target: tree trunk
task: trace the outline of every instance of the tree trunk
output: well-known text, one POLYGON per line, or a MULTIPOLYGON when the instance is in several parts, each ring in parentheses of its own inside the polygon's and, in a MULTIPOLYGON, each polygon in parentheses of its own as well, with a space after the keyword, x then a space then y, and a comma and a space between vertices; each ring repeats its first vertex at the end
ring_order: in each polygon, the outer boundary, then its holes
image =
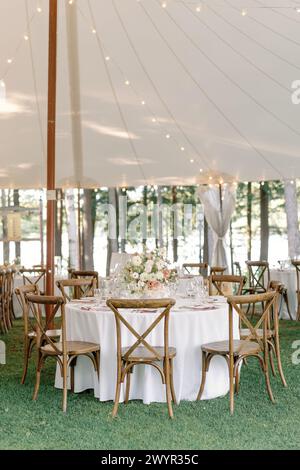
POLYGON ((92 209, 92 189, 84 189, 83 196, 83 211, 82 222, 83 226, 82 237, 82 268, 85 270, 94 270, 93 251, 93 243, 94 239, 93 234, 92 209))
POLYGON ((79 265, 78 247, 77 238, 77 226, 76 222, 77 218, 75 204, 75 197, 73 189, 67 189, 65 192, 65 202, 67 218, 67 225, 69 244, 69 268, 77 269, 79 265))
POLYGON ((173 219, 173 229, 172 233, 173 243, 173 261, 176 262, 178 261, 178 220, 177 199, 177 190, 176 186, 172 186, 172 201, 173 213, 172 211, 173 219))
POLYGON ((144 213, 143 215, 144 219, 144 223, 142 229, 143 233, 143 237, 142 242, 144 248, 146 248, 147 242, 147 237, 148 217, 147 211, 148 201, 148 190, 147 186, 144 186, 143 191, 143 201, 144 213))
POLYGON ((126 253, 126 243, 127 221, 126 219, 127 215, 127 194, 126 190, 119 189, 119 200, 118 204, 119 214, 119 224, 120 248, 122 253, 126 253))
POLYGON ((108 211, 108 235, 107 258, 107 262, 106 271, 108 277, 109 276, 112 253, 117 252, 119 247, 118 244, 118 209, 117 192, 116 188, 109 188, 108 193, 109 206, 108 211))
POLYGON ((268 183, 263 183, 265 184, 260 184, 260 216, 261 236, 261 240, 260 259, 263 261, 267 261, 268 259, 269 231, 269 187, 268 183))
MULTIPOLYGON (((3 212, 2 215, 3 238, 3 262, 5 263, 9 263, 10 259, 10 246, 8 241, 6 241, 8 235, 7 216, 7 212, 3 212)), ((2 208, 6 208, 8 204, 7 205, 7 200, 5 190, 2 190, 1 195, 2 204, 2 208)))
MULTIPOLYGON (((19 208, 20 204, 19 197, 19 190, 17 189, 15 189, 13 193, 13 197, 14 207, 15 207, 19 208)), ((15 258, 20 260, 21 258, 21 245, 20 241, 16 241, 15 244, 15 258)))
POLYGON ((252 183, 248 181, 247 190, 247 259, 251 261, 252 251, 252 183))
POLYGON ((292 259, 297 258, 300 254, 300 238, 299 225, 298 214, 297 191, 296 184, 289 182, 284 182, 285 202, 285 206, 287 221, 288 248, 289 257, 292 259))
POLYGON ((158 186, 157 193, 157 198, 158 218, 158 232, 157 236, 156 245, 157 247, 162 248, 163 246, 163 223, 162 204, 162 197, 161 186, 158 186))

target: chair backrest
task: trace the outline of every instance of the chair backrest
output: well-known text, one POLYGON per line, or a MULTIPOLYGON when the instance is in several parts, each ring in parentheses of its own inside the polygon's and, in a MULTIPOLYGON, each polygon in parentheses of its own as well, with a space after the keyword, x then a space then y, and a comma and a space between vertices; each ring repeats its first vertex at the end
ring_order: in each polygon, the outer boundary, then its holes
POLYGON ((99 274, 97 271, 79 270, 70 270, 70 278, 73 279, 94 279, 95 283, 95 288, 97 288, 99 287, 99 283, 98 278, 99 280, 99 274))
POLYGON ((38 346, 50 344, 53 351, 58 355, 62 354, 66 356, 66 340, 65 317, 65 308, 64 310, 65 302, 63 297, 55 296, 46 296, 42 295, 25 294, 26 305, 27 311, 31 310, 33 313, 35 325, 35 329, 37 336, 37 342, 38 346), (47 332, 52 329, 55 318, 60 312, 61 334, 62 351, 57 348, 57 345, 50 336, 48 336, 47 332), (47 312, 47 316, 42 315, 41 307, 45 307, 48 306, 47 312))
POLYGON ((40 281, 42 284, 42 290, 45 291, 46 272, 45 268, 23 268, 19 270, 20 274, 22 274, 23 278, 23 284, 26 285, 34 285, 32 284, 40 285, 40 281))
POLYGON ((297 282, 297 292, 299 292, 300 290, 300 260, 294 260, 293 262, 292 260, 292 265, 294 266, 296 270, 297 282))
POLYGON ((25 335, 27 335, 29 331, 29 313, 30 313, 27 307, 27 303, 26 296, 27 294, 40 295, 40 293, 38 285, 34 284, 27 284, 29 285, 24 285, 17 288, 15 288, 15 293, 19 303, 21 306, 23 315, 24 325, 24 331, 25 335))
POLYGON ((168 298, 163 299, 144 300, 122 299, 108 299, 107 302, 108 307, 112 310, 115 316, 117 339, 117 353, 119 361, 121 357, 122 344, 121 325, 123 324, 132 334, 137 339, 128 349, 125 356, 125 360, 141 345, 149 351, 153 356, 153 360, 163 360, 159 353, 146 339, 148 336, 158 325, 162 320, 164 323, 164 354, 167 359, 169 356, 169 321, 170 311, 175 302, 175 300, 168 298), (158 314, 154 321, 149 325, 145 331, 141 333, 137 332, 130 323, 130 319, 124 317, 120 312, 119 309, 136 309, 141 310, 146 309, 145 313, 150 309, 158 310, 162 309, 158 314))
POLYGON ((188 274, 192 274, 193 270, 197 270, 197 274, 199 274, 206 277, 208 274, 209 267, 208 263, 203 262, 201 263, 184 263, 182 266, 183 270, 187 272, 188 274))
POLYGON ((210 275, 220 275, 224 274, 224 273, 227 269, 227 267, 217 266, 211 266, 210 271, 210 275))
POLYGON ((266 261, 245 261, 248 269, 249 279, 249 287, 252 287, 256 289, 261 290, 266 292, 268 286, 270 282, 270 274, 269 263, 266 261))
POLYGON ((278 293, 275 291, 270 291, 265 293, 260 294, 236 296, 230 296, 226 299, 229 305, 229 346, 232 355, 233 353, 233 310, 239 315, 240 325, 241 328, 247 328, 249 331, 249 336, 245 339, 255 341, 258 343, 263 352, 267 346, 267 338, 268 340, 267 332, 270 326, 270 318, 273 308, 276 313, 275 317, 277 318, 278 300, 278 293), (252 324, 248 318, 242 306, 255 304, 259 303, 263 305, 263 309, 256 323, 252 324), (259 329, 263 329, 263 339, 258 331, 259 329))
POLYGON ((61 292, 65 302, 77 299, 84 297, 93 296, 93 291, 95 287, 95 280, 93 277, 88 279, 67 279, 55 281, 57 286, 61 292), (70 295, 70 291, 73 290, 73 294, 70 295))
POLYGON ((242 295, 242 290, 244 286, 246 281, 245 277, 241 276, 229 275, 211 275, 209 279, 210 284, 209 285, 209 292, 212 292, 212 288, 214 287, 219 295, 227 296, 230 291, 230 295, 242 295))

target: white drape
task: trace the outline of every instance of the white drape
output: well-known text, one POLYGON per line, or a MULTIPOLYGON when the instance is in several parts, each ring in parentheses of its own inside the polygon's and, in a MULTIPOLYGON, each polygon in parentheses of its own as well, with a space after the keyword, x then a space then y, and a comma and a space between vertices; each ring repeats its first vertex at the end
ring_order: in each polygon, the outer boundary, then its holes
POLYGON ((234 185, 228 185, 222 187, 222 202, 220 198, 220 190, 218 186, 200 186, 198 189, 198 196, 203 205, 205 216, 208 224, 211 228, 213 232, 215 240, 211 264, 215 266, 228 266, 226 250, 226 235, 228 231, 231 219, 235 206, 235 189, 234 185))

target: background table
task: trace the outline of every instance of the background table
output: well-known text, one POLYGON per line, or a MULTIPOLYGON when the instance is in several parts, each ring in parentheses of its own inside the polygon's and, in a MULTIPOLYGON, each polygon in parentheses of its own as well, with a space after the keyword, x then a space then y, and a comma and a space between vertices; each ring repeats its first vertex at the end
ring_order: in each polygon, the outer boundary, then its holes
MULTIPOLYGON (((279 281, 283 283, 287 289, 289 305, 291 314, 294 319, 296 319, 297 303, 297 298, 296 291, 297 287, 296 274, 296 269, 287 269, 283 270, 275 269, 274 270, 270 270, 270 274, 271 280, 279 281)), ((289 319, 289 317, 286 306, 285 302, 283 300, 282 304, 281 317, 285 319, 289 319)))
MULTIPOLYGON (((192 302, 182 299, 177 301, 175 309, 171 311, 170 324, 170 336, 169 345, 177 348, 177 355, 174 361, 174 383, 178 402, 182 400, 195 400, 199 389, 201 377, 201 345, 209 342, 227 340, 229 335, 228 324, 228 306, 224 302, 214 306, 208 310, 193 310, 191 306, 186 308, 178 308, 192 302)), ((103 306, 94 306, 87 312, 81 304, 69 303, 66 307, 67 339, 93 342, 101 345, 100 370, 100 381, 94 371, 90 361, 84 357, 78 358, 77 364, 75 368, 75 392, 79 392, 89 389, 94 389, 94 394, 100 401, 114 400, 116 380, 116 335, 114 314, 103 306)), ((160 376, 154 368, 149 366, 140 365, 134 368, 131 385, 130 399, 141 399, 146 404, 165 401, 165 389, 161 382, 160 376)), ((220 357, 216 357, 212 360, 207 379, 203 399, 210 399, 225 395, 229 391, 228 370, 226 361, 220 357)), ((122 311, 137 331, 144 331, 151 322, 157 317, 157 313, 139 313, 122 311)), ((161 326, 149 335, 149 342, 154 345, 163 344, 163 323, 161 326)), ((124 328, 122 338, 124 347, 133 344, 131 334, 124 328)), ((234 322, 234 337, 239 339, 238 319, 235 313, 234 322)), ((58 367, 55 384, 57 388, 62 388, 62 381, 58 367)), ((124 400, 124 390, 122 390, 120 401, 124 400)))

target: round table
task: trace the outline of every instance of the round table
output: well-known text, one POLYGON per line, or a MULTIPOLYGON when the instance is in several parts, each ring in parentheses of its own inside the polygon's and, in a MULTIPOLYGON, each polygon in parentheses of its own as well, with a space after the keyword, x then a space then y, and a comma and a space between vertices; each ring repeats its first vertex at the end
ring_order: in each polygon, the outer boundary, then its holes
MULTIPOLYGON (((224 298, 218 298, 200 309, 193 307, 195 300, 187 299, 178 299, 170 314, 169 345, 176 347, 177 353, 174 363, 174 384, 178 402, 182 400, 195 401, 199 389, 201 377, 201 345, 210 342, 227 340, 229 336, 228 317, 228 306, 224 298)), ((92 342, 101 345, 100 370, 100 380, 87 357, 79 357, 75 369, 75 392, 81 392, 87 389, 93 389, 95 396, 101 401, 114 400, 116 380, 116 335, 114 314, 104 305, 90 303, 88 307, 82 303, 72 302, 66 305, 66 319, 67 339, 92 342)), ((165 402, 165 390, 158 373, 152 366, 138 365, 134 370, 131 381, 130 399, 140 399, 146 404, 153 402, 165 402)), ((202 399, 210 399, 225 395, 229 391, 228 369, 226 361, 220 357, 215 357, 211 362, 202 399)), ((145 331, 148 325, 157 317, 158 313, 145 313, 122 310, 122 314, 139 333, 145 331)), ((150 344, 157 345, 163 345, 163 324, 161 323, 148 337, 150 344)), ((122 345, 127 347, 133 344, 132 336, 125 327, 122 331, 122 345)), ((239 339, 238 316, 234 312, 234 338, 239 339)), ((55 386, 61 389, 62 383, 59 369, 57 367, 55 386)), ((124 401, 124 390, 122 390, 120 401, 124 401)))
MULTIPOLYGON (((296 320, 297 304, 297 296, 296 292, 297 288, 296 271, 295 269, 286 269, 282 270, 278 269, 270 270, 270 276, 271 280, 279 281, 282 282, 287 289, 289 306, 292 317, 296 320)), ((288 314, 285 302, 282 302, 281 317, 285 319, 289 319, 290 318, 288 314)))

